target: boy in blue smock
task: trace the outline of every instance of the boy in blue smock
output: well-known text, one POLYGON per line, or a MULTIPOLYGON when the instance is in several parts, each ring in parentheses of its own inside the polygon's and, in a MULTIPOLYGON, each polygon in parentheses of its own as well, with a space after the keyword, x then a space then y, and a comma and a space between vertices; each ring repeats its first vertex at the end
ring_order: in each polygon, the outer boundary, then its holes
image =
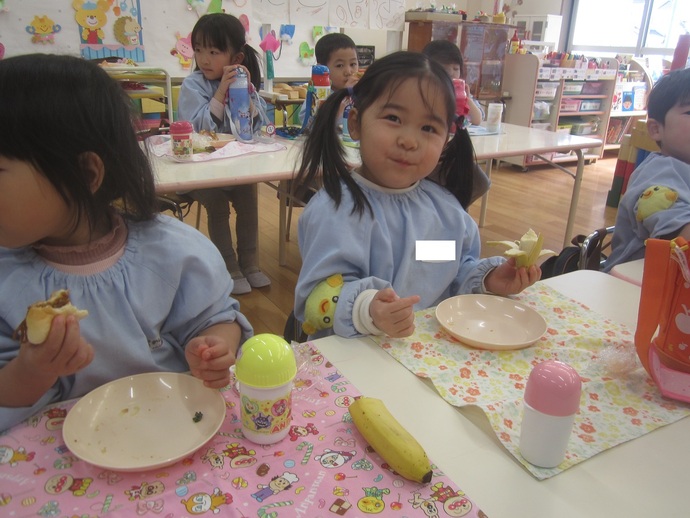
POLYGON ((690 146, 687 139, 690 134, 690 68, 671 72, 660 79, 649 94, 647 129, 650 136, 659 145, 660 151, 651 153, 633 172, 626 191, 619 206, 612 243, 612 252, 606 263, 605 271, 609 271, 615 265, 644 257, 646 238, 672 239, 681 236, 690 241, 690 146))

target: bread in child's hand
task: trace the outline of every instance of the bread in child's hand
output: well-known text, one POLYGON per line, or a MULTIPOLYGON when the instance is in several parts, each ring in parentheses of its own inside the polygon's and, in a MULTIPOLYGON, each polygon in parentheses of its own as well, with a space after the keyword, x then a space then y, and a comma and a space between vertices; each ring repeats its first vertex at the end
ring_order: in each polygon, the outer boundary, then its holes
POLYGON ((48 300, 37 302, 29 306, 25 319, 14 332, 13 338, 23 342, 27 341, 34 344, 41 344, 46 340, 54 317, 61 314, 66 315, 73 315, 78 319, 82 319, 88 315, 88 311, 79 309, 71 304, 68 290, 62 289, 52 293, 48 300))

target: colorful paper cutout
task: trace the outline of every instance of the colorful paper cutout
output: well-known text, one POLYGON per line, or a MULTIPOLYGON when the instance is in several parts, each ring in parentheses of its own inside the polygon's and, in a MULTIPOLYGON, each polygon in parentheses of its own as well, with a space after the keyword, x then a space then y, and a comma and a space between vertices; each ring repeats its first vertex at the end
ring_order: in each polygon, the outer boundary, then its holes
POLYGON ((61 26, 57 24, 50 18, 46 15, 41 16, 35 15, 30 25, 26 26, 26 32, 32 35, 31 41, 34 43, 46 44, 47 43, 54 44, 54 34, 60 32, 61 26))
POLYGON ((187 36, 183 37, 178 31, 175 35, 177 40, 174 48, 170 51, 171 55, 176 56, 183 70, 187 70, 191 68, 194 53, 191 40, 191 31, 187 36))

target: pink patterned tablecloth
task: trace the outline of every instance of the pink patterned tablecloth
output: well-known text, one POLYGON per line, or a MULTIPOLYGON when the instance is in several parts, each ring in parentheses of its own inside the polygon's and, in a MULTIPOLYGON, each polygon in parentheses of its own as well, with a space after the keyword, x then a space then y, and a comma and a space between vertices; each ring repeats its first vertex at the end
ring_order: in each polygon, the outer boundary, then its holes
POLYGON ((275 518, 283 516, 313 518, 342 516, 353 518, 374 514, 404 518, 416 516, 486 517, 458 486, 436 469, 431 483, 425 485, 411 482, 392 472, 376 453, 370 449, 351 422, 348 406, 360 393, 317 351, 307 344, 299 347, 298 356, 300 366, 293 394, 293 420, 289 435, 282 442, 269 446, 260 446, 247 441, 241 434, 238 413, 239 396, 233 388, 225 388, 226 418, 217 435, 191 456, 171 466, 139 473, 120 473, 101 469, 78 459, 67 448, 62 437, 62 423, 75 401, 53 405, 0 437, 0 515, 13 518, 30 516, 84 518, 100 516, 143 516, 172 518, 202 515, 241 518, 275 518))
POLYGON ((634 347, 634 332, 603 317, 546 285, 536 284, 514 298, 540 312, 549 326, 543 337, 533 346, 517 351, 485 351, 465 346, 444 331, 435 316, 435 308, 419 311, 416 316, 416 329, 413 335, 403 339, 375 338, 383 349, 416 375, 430 379, 441 396, 454 406, 476 405, 483 410, 498 438, 509 452, 538 479, 549 478, 607 449, 645 434, 690 415, 690 405, 663 398, 656 386, 638 362, 634 347), (551 359, 567 362, 577 370, 583 382, 580 410, 577 416, 565 460, 557 468, 547 469, 534 466, 523 459, 519 452, 519 442, 525 384, 533 366, 542 361, 551 359))

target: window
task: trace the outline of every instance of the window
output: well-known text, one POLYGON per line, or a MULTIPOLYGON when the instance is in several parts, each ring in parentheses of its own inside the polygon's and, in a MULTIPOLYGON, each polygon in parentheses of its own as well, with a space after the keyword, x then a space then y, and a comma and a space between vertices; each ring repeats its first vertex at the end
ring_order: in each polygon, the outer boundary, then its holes
POLYGON ((620 53, 640 55, 664 55, 671 56, 678 42, 679 35, 690 33, 690 2, 682 0, 575 0, 573 7, 573 22, 569 39, 571 51, 610 56, 620 53))

